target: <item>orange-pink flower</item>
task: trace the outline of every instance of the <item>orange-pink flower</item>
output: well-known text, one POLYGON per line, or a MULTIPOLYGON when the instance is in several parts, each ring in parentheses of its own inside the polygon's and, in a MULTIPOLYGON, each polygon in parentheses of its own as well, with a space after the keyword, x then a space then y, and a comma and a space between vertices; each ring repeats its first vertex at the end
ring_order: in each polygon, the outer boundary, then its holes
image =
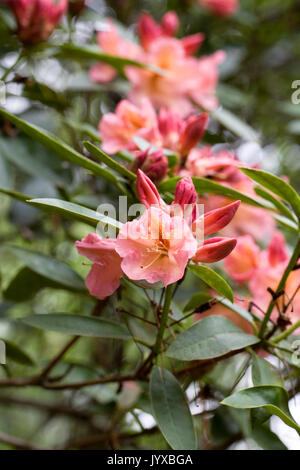
MULTIPOLYGON (((289 260, 289 255, 284 237, 281 232, 277 231, 273 235, 267 248, 261 251, 250 236, 239 237, 236 249, 225 260, 224 267, 228 274, 238 282, 243 283, 248 282, 248 286, 254 302, 264 312, 272 298, 268 288, 275 292, 289 260)), ((300 284, 300 273, 298 269, 289 274, 284 290, 284 295, 280 296, 277 300, 280 309, 282 310, 284 305, 288 306, 286 313, 291 320, 296 320, 300 318, 300 291, 298 291, 300 284)), ((271 318, 276 319, 277 315, 277 310, 275 306, 271 318)))
MULTIPOLYGON (((227 150, 214 151, 211 146, 203 146, 205 147, 192 149, 187 158, 185 168, 181 173, 203 178, 207 178, 234 189, 242 193, 251 197, 257 197, 254 188, 254 183, 237 167, 247 166, 239 161, 236 155, 227 150)), ((275 222, 272 216, 263 209, 243 203, 232 223, 223 229, 223 234, 227 236, 234 237, 248 234, 260 241, 270 236, 275 231, 275 222)), ((220 195, 211 195, 209 198, 200 200, 205 204, 206 210, 210 210, 227 205, 230 199, 220 195)))

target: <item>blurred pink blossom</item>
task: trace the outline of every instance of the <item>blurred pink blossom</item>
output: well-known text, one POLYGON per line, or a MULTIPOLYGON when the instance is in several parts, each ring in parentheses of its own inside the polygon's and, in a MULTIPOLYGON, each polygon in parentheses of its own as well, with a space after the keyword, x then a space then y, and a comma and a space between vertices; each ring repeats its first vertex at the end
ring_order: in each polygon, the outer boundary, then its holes
POLYGON ((198 3, 202 6, 210 10, 214 13, 218 14, 222 16, 225 16, 233 14, 238 10, 239 5, 239 1, 237 0, 198 0, 198 3))

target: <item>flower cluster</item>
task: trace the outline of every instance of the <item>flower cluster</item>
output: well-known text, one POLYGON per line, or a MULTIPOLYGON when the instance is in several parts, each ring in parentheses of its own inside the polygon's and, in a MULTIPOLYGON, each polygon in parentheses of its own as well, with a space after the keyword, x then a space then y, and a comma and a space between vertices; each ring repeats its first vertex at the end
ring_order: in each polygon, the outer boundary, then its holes
POLYGON ((86 284, 91 294, 101 299, 112 294, 120 286, 120 278, 124 275, 133 280, 144 280, 150 283, 161 282, 165 287, 183 278, 188 261, 207 263, 216 262, 227 256, 234 249, 237 239, 231 238, 214 237, 200 240, 195 236, 199 227, 204 227, 202 237, 208 236, 218 231, 228 224, 234 216, 239 206, 239 201, 222 208, 203 215, 198 215, 196 203, 197 195, 192 180, 188 177, 181 179, 176 186, 174 203, 168 206, 160 197, 155 184, 139 169, 137 180, 137 191, 140 201, 147 208, 141 217, 123 225, 116 239, 102 239, 96 233, 91 233, 81 241, 75 242, 78 252, 93 262, 90 272, 86 279, 86 284), (186 211, 186 206, 191 209, 186 211))
MULTIPOLYGON (((152 102, 154 106, 174 109, 183 116, 187 115, 194 109, 193 102, 194 102, 206 109, 214 109, 217 105, 215 91, 219 74, 218 67, 225 59, 224 51, 218 51, 211 55, 199 58, 193 57, 203 41, 204 37, 201 32, 181 39, 174 37, 178 27, 178 18, 174 12, 168 12, 162 19, 160 25, 148 14, 143 14, 139 19, 137 28, 139 40, 138 44, 122 38, 114 24, 110 20, 104 29, 98 33, 99 48, 106 53, 139 61, 149 67, 143 68, 131 66, 126 67, 126 75, 132 86, 129 95, 130 100, 135 103, 140 103, 142 99, 146 97, 152 102)), ((115 70, 109 65, 100 63, 91 69, 90 74, 92 80, 98 82, 107 82, 114 78, 116 74, 115 70)))

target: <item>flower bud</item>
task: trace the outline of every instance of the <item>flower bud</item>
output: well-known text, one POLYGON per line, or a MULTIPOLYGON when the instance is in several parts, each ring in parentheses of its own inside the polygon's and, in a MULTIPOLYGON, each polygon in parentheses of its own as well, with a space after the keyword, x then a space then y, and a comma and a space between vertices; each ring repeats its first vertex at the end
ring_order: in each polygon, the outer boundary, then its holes
POLYGON ((160 205, 161 198, 155 185, 151 180, 142 170, 138 169, 137 174, 136 188, 139 199, 143 205, 147 208, 151 207, 151 205, 160 205))
POLYGON ((175 35, 179 25, 179 22, 177 14, 173 11, 168 11, 163 17, 161 23, 162 28, 164 33, 169 36, 173 36, 175 35))
POLYGON ((236 201, 232 203, 220 208, 216 209, 204 214, 204 235, 207 236, 217 232, 221 230, 230 223, 234 216, 239 206, 241 201, 236 201))
POLYGON ((18 36, 23 43, 30 45, 46 41, 54 29, 67 9, 68 5, 68 0, 6 0, 6 2, 10 7, 15 15, 18 26, 18 36))
POLYGON ((175 196, 174 205, 179 205, 184 212, 184 218, 192 216, 192 223, 196 219, 198 214, 196 202, 197 202, 197 194, 193 182, 191 178, 187 176, 181 179, 177 184, 175 190, 175 196), (190 207, 184 207, 186 206, 192 206, 190 207))
POLYGON ((148 149, 139 153, 135 159, 132 169, 135 171, 139 168, 155 183, 159 183, 166 175, 168 170, 168 160, 164 153, 162 149, 153 150, 150 154, 148 149))
POLYGON ((229 255, 235 247, 237 243, 237 239, 233 238, 214 237, 209 239, 205 240, 203 245, 198 249, 194 257, 193 256, 193 261, 197 262, 208 263, 213 263, 221 260, 229 255))
POLYGON ((158 38, 162 35, 161 27, 157 24, 150 14, 145 13, 140 16, 138 23, 138 35, 142 46, 146 51, 152 42, 153 41, 158 38))
POLYGON ((187 155, 188 153, 197 143, 203 137, 208 121, 208 115, 205 113, 200 114, 202 115, 192 116, 187 120, 183 130, 180 137, 179 146, 179 150, 182 155, 187 155))
POLYGON ((195 33, 197 34, 190 35, 185 37, 181 39, 181 43, 185 50, 187 56, 192 55, 197 52, 197 51, 201 45, 205 38, 205 35, 201 33, 195 33))

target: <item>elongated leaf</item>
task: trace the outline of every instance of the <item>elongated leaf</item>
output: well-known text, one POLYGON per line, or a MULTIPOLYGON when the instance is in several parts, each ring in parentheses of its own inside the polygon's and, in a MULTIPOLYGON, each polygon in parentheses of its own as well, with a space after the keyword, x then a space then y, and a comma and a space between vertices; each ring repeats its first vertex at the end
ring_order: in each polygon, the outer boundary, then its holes
POLYGON ((21 319, 22 322, 33 327, 73 335, 84 336, 119 339, 126 340, 133 338, 127 328, 123 325, 115 322, 100 318, 96 318, 77 315, 66 314, 60 313, 62 314, 35 314, 21 319))
POLYGON ((196 445, 195 431, 194 429, 192 416, 184 393, 175 377, 168 370, 154 367, 151 374, 150 381, 150 394, 153 413, 160 430, 173 450, 196 450, 196 445))
POLYGON ((4 340, 6 351, 6 358, 22 365, 28 366, 32 366, 35 364, 34 363, 28 354, 19 347, 19 346, 12 342, 7 340, 4 340))
POLYGON ((264 450, 287 450, 287 448, 278 437, 277 435, 270 430, 267 426, 263 425, 257 425, 253 427, 252 431, 249 437, 255 440, 256 443, 264 450))
POLYGON ((189 270, 202 279, 204 282, 221 295, 225 297, 232 302, 234 301, 233 293, 231 288, 225 280, 218 274, 210 268, 206 266, 202 265, 189 265, 189 270))
POLYGON ((34 272, 46 278, 72 290, 86 291, 82 278, 66 264, 53 258, 49 257, 45 255, 18 247, 9 246, 9 249, 19 260, 23 262, 25 266, 34 272))
POLYGON ((7 195, 15 199, 26 203, 30 198, 30 197, 21 193, 11 190, 6 189, 1 187, 0 189, 0 193, 7 195))
POLYGON ((249 312, 239 305, 235 303, 233 303, 228 300, 221 297, 218 297, 217 299, 219 303, 238 314, 240 316, 248 321, 253 324, 253 318, 260 320, 260 318, 256 315, 252 313, 251 315, 249 312))
POLYGON ((239 350, 259 342, 259 339, 253 335, 248 335, 226 318, 219 316, 209 316, 199 321, 187 330, 180 334, 171 345, 167 351, 167 356, 183 361, 202 360, 209 359, 222 356, 232 351, 239 350))
POLYGON ((275 197, 270 193, 259 186, 258 186, 254 188, 256 193, 261 197, 271 202, 278 211, 289 219, 290 219, 294 222, 296 221, 295 220, 294 216, 285 204, 275 197))
POLYGON ((248 141, 259 142, 259 137, 258 133, 254 130, 247 124, 238 117, 229 111, 221 107, 211 112, 211 116, 219 122, 226 128, 231 131, 239 137, 248 141))
POLYGON ((38 274, 34 272, 30 269, 25 266, 25 267, 19 270, 15 276, 6 287, 2 292, 3 296, 6 300, 17 302, 23 302, 29 300, 33 298, 37 292, 46 287, 55 288, 62 288, 61 284, 57 283, 38 274))
POLYGON ((32 138, 39 142, 47 148, 56 153, 61 158, 89 170, 94 174, 100 176, 106 180, 114 184, 118 183, 117 177, 109 171, 98 164, 81 155, 81 154, 65 143, 59 140, 58 138, 47 131, 25 121, 19 118, 0 107, 0 114, 10 122, 20 129, 32 138))
POLYGON ((253 353, 252 354, 252 381, 254 386, 265 385, 271 385, 282 386, 283 384, 281 379, 279 375, 276 370, 269 362, 253 353))
POLYGON ((266 385, 264 386, 258 386, 242 390, 231 395, 223 400, 221 404, 236 408, 249 409, 262 407, 272 414, 276 415, 289 426, 296 430, 300 435, 300 427, 294 420, 290 413, 288 405, 288 394, 284 388, 277 386, 266 385))
POLYGON ((118 163, 99 148, 89 142, 85 141, 83 143, 86 149, 93 155, 108 166, 109 167, 114 170, 121 175, 126 177, 127 178, 131 181, 135 181, 136 179, 136 175, 125 167, 118 163))
POLYGON ((120 229, 122 225, 121 223, 111 218, 100 213, 77 204, 57 199, 49 198, 42 198, 40 199, 32 199, 28 201, 28 203, 41 209, 49 211, 54 213, 59 214, 65 217, 85 222, 95 226, 100 222, 106 225, 106 224, 116 229, 120 229))
POLYGON ((271 191, 290 204, 295 212, 298 218, 300 218, 300 198, 294 188, 281 178, 274 175, 265 171, 251 168, 240 168, 247 176, 271 191))
POLYGON ((57 47, 55 54, 57 57, 74 59, 82 61, 87 60, 91 61, 92 60, 99 61, 108 64, 114 68, 120 73, 123 74, 124 72, 124 67, 129 66, 133 66, 138 68, 142 68, 150 70, 160 75, 164 73, 163 70, 149 64, 142 63, 132 59, 111 55, 104 52, 100 51, 98 47, 90 46, 80 46, 67 43, 57 47))
MULTIPOLYGON (((198 194, 206 193, 213 194, 219 194, 230 199, 235 200, 240 200, 243 202, 253 206, 260 207, 271 210, 273 209, 273 205, 263 201, 246 195, 229 187, 220 184, 205 178, 192 177, 192 179, 196 190, 198 194)), ((166 180, 161 183, 159 187, 160 192, 165 192, 169 191, 174 192, 177 182, 181 179, 178 177, 174 177, 166 180)))
POLYGON ((184 309, 184 313, 191 312, 202 305, 207 303, 208 302, 213 298, 210 294, 203 292, 199 292, 195 294, 194 294, 187 304, 185 305, 184 309))

